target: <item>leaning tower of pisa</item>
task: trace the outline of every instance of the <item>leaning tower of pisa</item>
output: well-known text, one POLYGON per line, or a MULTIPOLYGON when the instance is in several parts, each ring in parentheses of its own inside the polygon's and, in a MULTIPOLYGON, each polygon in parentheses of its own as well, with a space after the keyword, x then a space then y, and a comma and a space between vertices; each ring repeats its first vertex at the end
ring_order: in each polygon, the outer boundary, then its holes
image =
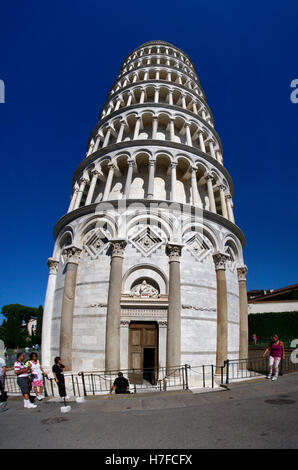
POLYGON ((55 244, 52 257, 48 259, 49 275, 44 311, 42 346, 43 364, 48 368, 59 354, 68 370, 120 370, 154 367, 169 369, 180 364, 200 365, 205 364, 222 365, 225 359, 247 358, 247 334, 246 267, 243 261, 244 236, 235 222, 233 212, 233 182, 224 164, 222 144, 214 126, 214 120, 192 62, 183 51, 165 41, 150 41, 137 48, 127 56, 100 112, 98 120, 89 137, 86 154, 72 176, 73 191, 68 209, 58 221, 54 230, 55 244))

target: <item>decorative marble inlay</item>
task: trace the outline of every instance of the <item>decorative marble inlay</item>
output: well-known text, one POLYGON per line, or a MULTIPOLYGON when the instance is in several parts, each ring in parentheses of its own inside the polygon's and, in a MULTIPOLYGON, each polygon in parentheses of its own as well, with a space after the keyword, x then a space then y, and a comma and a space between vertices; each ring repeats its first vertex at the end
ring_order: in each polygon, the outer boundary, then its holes
POLYGON ((150 226, 146 226, 140 230, 137 234, 130 239, 130 241, 138 251, 142 253, 146 257, 153 253, 156 249, 162 245, 163 241, 160 237, 150 226))
POLYGON ((212 246, 210 241, 206 238, 197 233, 196 234, 189 238, 185 245, 186 247, 191 253, 198 261, 203 262, 208 255, 212 253, 212 246))
POLYGON ((93 260, 97 259, 98 257, 104 249, 106 245, 108 242, 108 240, 106 236, 103 231, 99 228, 94 228, 96 229, 91 230, 86 236, 84 240, 83 245, 84 254, 88 257, 89 257, 93 260))

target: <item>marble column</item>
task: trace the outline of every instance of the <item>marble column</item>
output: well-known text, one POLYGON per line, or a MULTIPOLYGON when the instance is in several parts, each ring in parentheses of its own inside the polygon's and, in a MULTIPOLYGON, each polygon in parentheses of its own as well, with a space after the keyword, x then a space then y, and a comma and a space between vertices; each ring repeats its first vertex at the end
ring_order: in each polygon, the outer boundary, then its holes
POLYGON ((125 121, 121 120, 120 123, 121 124, 120 127, 116 142, 117 143, 121 142, 123 138, 123 135, 125 127, 125 121))
POLYGON ((152 139, 156 139, 158 127, 158 120, 157 116, 153 116, 152 125, 152 139))
POLYGON ((226 196, 226 200, 228 216, 229 220, 233 223, 235 223, 234 215, 232 205, 232 197, 230 193, 229 192, 226 196))
POLYGON ((66 368, 66 370, 72 370, 72 350, 73 328, 73 316, 75 297, 76 284, 78 263, 79 263, 79 257, 82 250, 77 247, 72 245, 65 248, 63 253, 66 257, 65 275, 63 297, 62 303, 60 335, 60 354, 62 361, 66 368))
POLYGON ((95 153, 98 149, 100 142, 100 136, 98 135, 97 134, 96 139, 92 152, 93 153, 95 153))
POLYGON ((214 143, 211 139, 209 142, 209 146, 211 155, 215 160, 216 158, 214 147, 214 143))
POLYGON ((112 184, 114 173, 115 167, 113 163, 108 163, 109 171, 107 179, 103 196, 103 201, 105 201, 108 199, 110 192, 112 184))
POLYGON ((187 145, 192 146, 192 140, 190 130, 190 123, 185 123, 186 135, 187 145))
POLYGON ((98 178, 100 173, 96 170, 92 170, 92 178, 88 193, 86 200, 85 205, 87 205, 91 204, 94 192, 98 178))
POLYGON ((225 275, 226 263, 228 256, 227 254, 217 252, 213 256, 215 266, 217 287, 217 337, 216 360, 216 367, 217 365, 216 373, 220 373, 220 366, 224 366, 224 362, 228 357, 228 317, 227 296, 226 273, 225 275))
POLYGON ((153 199, 154 195, 154 184, 155 166, 155 160, 149 160, 149 166, 148 185, 148 191, 147 198, 149 199, 153 199))
POLYGON ((206 178, 207 184, 208 195, 210 206, 210 210, 211 212, 216 213, 216 207, 214 195, 213 190, 212 180, 213 178, 212 174, 209 174, 205 175, 205 180, 206 178))
POLYGON ((167 341, 167 321, 163 320, 159 320, 158 323, 158 349, 159 363, 158 365, 161 370, 159 371, 160 373, 160 378, 164 377, 164 372, 166 367, 167 341))
POLYGON ((105 136, 102 148, 103 148, 107 146, 108 146, 111 133, 111 129, 112 131, 111 127, 108 127, 105 136))
POLYGON ((192 195, 192 203, 197 206, 202 207, 202 203, 200 198, 196 176, 197 169, 193 167, 191 171, 191 177, 192 195))
POLYGON ((71 201, 70 206, 69 204, 68 212, 72 212, 70 211, 74 210, 75 205, 77 197, 79 192, 79 188, 77 184, 76 183, 75 187, 71 201))
POLYGON ((126 240, 111 240, 110 242, 112 251, 111 260, 108 297, 106 327, 106 337, 105 360, 105 371, 120 371, 120 323, 121 305, 120 305, 122 285, 122 268, 125 248, 126 244, 126 240))
POLYGON ((51 336, 52 320, 54 300, 56 284, 57 274, 59 265, 59 261, 52 258, 48 258, 47 263, 49 270, 49 274, 46 293, 44 305, 44 309, 42 327, 42 340, 41 344, 42 362, 44 368, 49 372, 53 363, 53 359, 51 356, 51 336))
POLYGON ((180 258, 182 247, 182 245, 173 243, 167 243, 167 252, 169 259, 169 271, 168 314, 167 343, 167 354, 166 361, 167 373, 172 372, 174 367, 180 365, 181 361, 181 300, 180 265, 180 258))
POLYGON ((129 198, 130 189, 132 180, 133 172, 134 161, 132 160, 128 160, 128 168, 127 172, 125 188, 124 192, 124 196, 125 198, 129 198))
POLYGON ((127 370, 129 367, 129 326, 130 322, 126 320, 121 320, 120 323, 120 352, 121 350, 120 359, 120 370, 127 370))
POLYGON ((200 131, 199 136, 200 150, 205 153, 206 153, 205 143, 204 142, 203 133, 201 132, 200 131))
POLYGON ((239 291, 239 359, 248 359, 248 305, 247 300, 246 277, 248 269, 245 265, 237 268, 239 291))
POLYGON ((77 197, 74 205, 74 209, 75 209, 79 208, 81 201, 86 185, 88 181, 87 178, 81 178, 80 183, 80 185, 77 197))
POLYGON ((176 172, 177 162, 171 162, 171 200, 175 202, 176 202, 176 187, 177 183, 176 172))
POLYGON ((225 193, 226 187, 224 185, 220 185, 219 187, 220 195, 221 204, 222 212, 222 216, 226 218, 228 218, 227 206, 226 204, 225 193))

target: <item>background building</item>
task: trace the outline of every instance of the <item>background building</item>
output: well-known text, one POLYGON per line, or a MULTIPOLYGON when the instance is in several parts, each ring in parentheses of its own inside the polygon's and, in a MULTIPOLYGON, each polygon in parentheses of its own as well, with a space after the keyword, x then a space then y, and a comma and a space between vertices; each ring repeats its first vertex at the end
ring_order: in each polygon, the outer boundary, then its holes
POLYGON ((223 163, 223 151, 220 139, 214 128, 214 119, 190 58, 175 46, 162 41, 149 41, 128 55, 100 113, 98 121, 89 138, 86 156, 73 175, 73 193, 68 211, 57 223, 54 230, 55 244, 53 255, 48 261, 50 271, 45 303, 42 346, 43 364, 49 367, 56 355, 61 355, 64 364, 71 370, 112 370, 160 366, 169 368, 182 364, 223 364, 224 359, 247 358, 247 324, 246 267, 243 261, 244 236, 235 223, 233 212, 233 182, 223 163))
POLYGON ((252 290, 247 292, 248 300, 248 313, 251 314, 259 313, 292 312, 298 312, 298 283, 293 285, 287 286, 279 289, 259 290, 252 290))

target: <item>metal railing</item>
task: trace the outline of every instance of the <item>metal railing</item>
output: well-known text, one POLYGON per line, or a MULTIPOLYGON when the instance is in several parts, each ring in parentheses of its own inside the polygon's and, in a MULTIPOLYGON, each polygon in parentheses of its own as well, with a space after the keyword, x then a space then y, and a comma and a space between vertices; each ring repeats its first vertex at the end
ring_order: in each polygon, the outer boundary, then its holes
MULTIPOLYGON (((129 389, 130 393, 176 390, 185 390, 189 389, 188 374, 189 365, 187 365, 168 368, 128 369, 122 371, 124 376, 128 378, 130 385, 129 389)), ((116 377, 119 371, 89 371, 75 374, 65 372, 64 376, 67 394, 76 397, 104 394, 109 393, 116 377)), ((58 388, 53 377, 43 377, 44 389, 45 396, 58 396, 58 388)), ((14 375, 7 375, 5 382, 6 391, 10 394, 19 394, 20 390, 17 384, 17 377, 14 375)))
MULTIPOLYGON (((268 374, 269 370, 269 358, 267 355, 264 359, 263 357, 249 359, 237 360, 229 360, 225 361, 224 365, 221 369, 221 384, 228 384, 234 381, 243 379, 263 376, 268 374)), ((281 375, 292 372, 298 371, 298 364, 293 362, 291 359, 290 354, 286 354, 286 358, 281 360, 279 368, 279 375, 281 375)))

